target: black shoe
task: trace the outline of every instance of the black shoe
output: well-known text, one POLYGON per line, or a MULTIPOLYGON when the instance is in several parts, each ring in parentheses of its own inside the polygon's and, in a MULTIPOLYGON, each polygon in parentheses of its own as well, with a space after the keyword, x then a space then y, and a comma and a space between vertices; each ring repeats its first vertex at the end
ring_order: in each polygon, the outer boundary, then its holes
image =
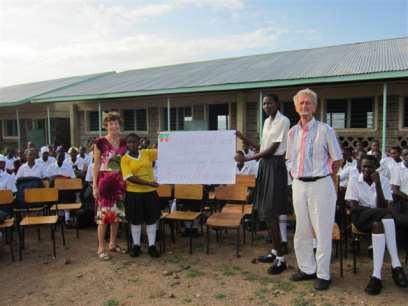
POLYGON ((300 281, 304 281, 309 280, 316 279, 316 273, 311 274, 307 274, 304 272, 300 270, 297 271, 299 272, 297 272, 290 277, 290 280, 293 281, 297 282, 300 281))
POLYGON ((282 262, 275 260, 271 267, 268 268, 267 272, 270 274, 274 275, 282 273, 283 271, 287 269, 286 263, 284 261, 282 262))
POLYGON ((370 295, 379 295, 382 289, 382 284, 381 280, 373 276, 372 276, 366 288, 365 287, 365 292, 370 295))
POLYGON ((314 287, 316 290, 320 290, 321 291, 329 289, 331 282, 331 280, 327 280, 319 278, 317 278, 315 282, 314 287))
POLYGON ((129 254, 132 257, 139 257, 140 253, 140 246, 138 245, 134 245, 131 250, 129 254))
POLYGON ((153 245, 154 246, 150 246, 148 250, 149 255, 154 258, 158 258, 159 256, 159 254, 155 246, 153 245))
POLYGON ((392 277, 396 285, 399 287, 405 288, 408 287, 408 280, 404 271, 402 267, 395 267, 397 268, 392 268, 392 277))
POLYGON ((287 242, 281 242, 281 251, 283 255, 288 255, 288 246, 287 242))
POLYGON ((274 262, 276 258, 275 254, 269 253, 266 255, 260 256, 256 259, 260 262, 263 263, 274 263, 274 262))

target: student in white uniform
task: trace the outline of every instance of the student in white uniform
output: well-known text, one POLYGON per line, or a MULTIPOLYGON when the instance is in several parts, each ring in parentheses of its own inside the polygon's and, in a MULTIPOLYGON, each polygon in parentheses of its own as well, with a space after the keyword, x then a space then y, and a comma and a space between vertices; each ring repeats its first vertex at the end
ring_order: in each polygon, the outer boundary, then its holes
POLYGON ((7 172, 5 168, 6 162, 6 158, 2 155, 0 155, 0 190, 11 190, 13 193, 17 191, 16 186, 15 178, 7 172))
POLYGON ((41 166, 36 163, 36 153, 35 149, 26 149, 24 153, 26 158, 27 162, 21 165, 18 170, 16 174, 16 179, 18 180, 19 178, 28 177, 44 178, 44 174, 43 169, 41 166))
POLYGON ((7 147, 6 150, 6 156, 5 154, 6 161, 6 165, 5 167, 7 172, 10 174, 13 172, 14 168, 14 162, 19 159, 17 155, 17 152, 15 148, 11 147, 7 147))
POLYGON ((61 176, 71 178, 75 178, 75 174, 73 168, 69 164, 64 162, 65 156, 65 152, 61 151, 57 154, 57 158, 55 162, 48 166, 44 174, 45 177, 49 178, 53 178, 59 176, 61 176))
POLYGON ((354 159, 352 155, 352 149, 349 147, 343 149, 343 164, 340 169, 338 174, 339 178, 339 182, 340 188, 346 189, 347 187, 350 176, 352 169, 356 169, 357 167, 357 160, 354 159))
POLYGON ((75 147, 71 147, 68 151, 70 157, 64 161, 66 163, 72 167, 77 177, 81 177, 82 176, 85 169, 85 163, 83 159, 78 155, 78 151, 75 147))
POLYGON ((36 158, 36 163, 43 168, 43 172, 45 172, 49 165, 55 163, 56 159, 53 157, 49 155, 49 150, 48 146, 42 146, 40 150, 40 156, 37 160, 36 158))
POLYGON ((393 193, 395 200, 393 207, 395 211, 395 215, 397 226, 401 226, 404 230, 408 230, 408 149, 403 149, 401 156, 403 161, 392 169, 391 184, 393 189, 393 193))
POLYGON ((239 175, 252 175, 256 177, 258 172, 258 162, 256 161, 249 161, 245 162, 245 154, 241 151, 237 151, 236 154, 235 158, 236 164, 236 174, 239 175))
POLYGON ((392 171, 394 170, 392 170, 395 166, 399 166, 401 162, 402 161, 400 156, 401 154, 401 148, 397 146, 395 146, 391 148, 389 152, 389 156, 382 158, 380 162, 380 168, 388 168, 389 170, 386 174, 390 175, 387 178, 391 179, 392 171))
POLYGON ((375 155, 378 160, 382 158, 382 152, 380 150, 380 145, 378 140, 373 140, 370 146, 370 150, 367 153, 367 155, 375 155))
POLYGON ((386 246, 391 259, 392 273, 393 280, 398 287, 408 287, 408 281, 400 262, 397 249, 395 223, 391 210, 388 208, 393 199, 390 184, 388 179, 377 172, 378 162, 374 156, 367 156, 363 158, 361 165, 361 174, 357 177, 352 177, 349 182, 346 193, 345 199, 348 201, 351 208, 351 220, 358 230, 365 232, 371 232, 373 251, 373 273, 365 290, 370 295, 376 295, 380 293, 382 288, 381 273, 386 246))
POLYGON ((87 151, 87 150, 85 146, 80 146, 79 148, 79 152, 78 157, 82 159, 84 161, 84 165, 87 169, 92 162, 92 158, 91 156, 87 151))

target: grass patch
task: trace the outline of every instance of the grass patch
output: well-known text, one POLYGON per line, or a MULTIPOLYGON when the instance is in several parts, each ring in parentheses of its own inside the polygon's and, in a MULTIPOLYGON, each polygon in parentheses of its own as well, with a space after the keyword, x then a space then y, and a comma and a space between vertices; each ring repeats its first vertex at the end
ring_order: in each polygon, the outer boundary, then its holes
POLYGON ((191 278, 195 278, 200 277, 205 275, 205 273, 201 271, 195 269, 191 269, 187 271, 186 277, 191 278))
POLYGON ((181 301, 183 301, 183 303, 191 303, 192 301, 192 299, 190 298, 185 298, 181 301))
POLYGON ((293 304, 291 305, 296 306, 316 306, 316 304, 315 304, 311 301, 306 300, 303 296, 299 296, 292 301, 293 304))
POLYGON ((266 298, 265 294, 267 293, 268 289, 264 287, 260 288, 259 288, 254 292, 255 296, 259 299, 264 299, 266 298))
POLYGON ((226 265, 221 265, 220 268, 221 272, 222 270, 222 275, 228 277, 230 277, 236 275, 236 270, 233 270, 230 266, 226 265))
POLYGON ((252 272, 246 271, 242 271, 243 279, 248 281, 253 282, 259 280, 259 279, 258 275, 252 272))
POLYGON ((278 282, 274 279, 268 276, 264 276, 260 278, 259 281, 261 285, 266 286, 268 284, 276 283, 278 282))
POLYGON ((114 299, 109 299, 103 302, 103 306, 117 306, 119 305, 119 301, 118 301, 114 299))
POLYGON ((226 298, 226 295, 223 293, 216 293, 214 296, 214 298, 218 300, 222 300, 226 298))
POLYGON ((290 292, 294 290, 295 289, 295 285, 291 282, 287 281, 279 281, 281 282, 276 282, 273 287, 274 290, 279 290, 285 292, 290 292))

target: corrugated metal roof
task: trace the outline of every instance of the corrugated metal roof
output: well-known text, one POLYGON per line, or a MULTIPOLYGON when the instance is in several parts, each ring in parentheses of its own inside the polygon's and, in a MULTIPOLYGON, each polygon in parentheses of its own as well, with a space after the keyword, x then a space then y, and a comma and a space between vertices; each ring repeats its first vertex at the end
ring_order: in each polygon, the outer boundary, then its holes
POLYGON ((349 80, 378 79, 393 77, 408 77, 408 37, 401 38, 348 44, 328 47, 290 51, 192 63, 127 71, 106 76, 39 96, 35 100, 40 101, 61 101, 75 98, 75 100, 100 98, 188 92, 229 89, 262 88, 260 87, 293 85, 312 82, 343 81, 349 80))
POLYGON ((32 83, 22 84, 10 86, 2 87, 0 89, 0 106, 7 106, 21 104, 29 101, 33 98, 42 94, 51 94, 56 90, 60 89, 62 90, 68 86, 78 84, 85 81, 89 80, 93 80, 96 78, 107 75, 113 74, 116 72, 108 72, 104 73, 101 73, 70 77, 50 80, 32 83))

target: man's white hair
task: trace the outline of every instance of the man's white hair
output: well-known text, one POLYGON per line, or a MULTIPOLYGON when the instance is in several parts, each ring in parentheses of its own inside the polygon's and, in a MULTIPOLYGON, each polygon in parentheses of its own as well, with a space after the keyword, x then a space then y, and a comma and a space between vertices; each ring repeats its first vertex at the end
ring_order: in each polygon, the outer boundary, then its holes
POLYGON ((317 104, 318 97, 317 95, 314 91, 308 88, 300 90, 299 90, 293 98, 293 101, 296 106, 297 99, 301 96, 305 96, 303 95, 310 97, 312 101, 316 106, 317 104))

